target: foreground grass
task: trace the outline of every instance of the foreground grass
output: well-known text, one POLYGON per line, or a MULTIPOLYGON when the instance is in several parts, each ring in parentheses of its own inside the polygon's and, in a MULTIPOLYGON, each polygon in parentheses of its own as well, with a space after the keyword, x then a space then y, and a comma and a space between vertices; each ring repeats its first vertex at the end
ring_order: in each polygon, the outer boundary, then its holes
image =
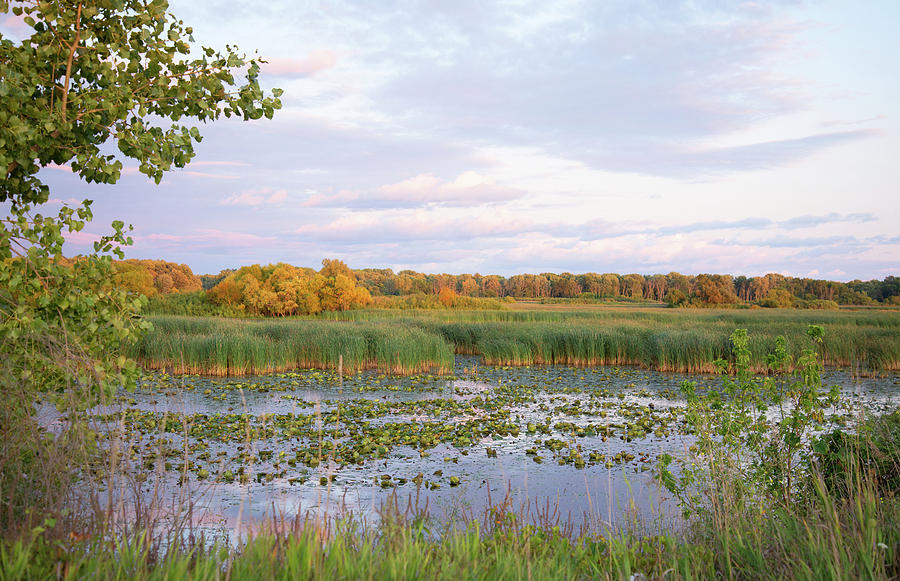
POLYGON ((428 371, 450 372, 454 353, 481 355, 486 364, 505 365, 559 364, 580 365, 636 365, 664 371, 713 372, 715 359, 730 357, 729 335, 735 327, 747 328, 752 338, 753 369, 762 370, 776 336, 784 335, 795 359, 799 354, 808 324, 824 325, 828 330, 823 356, 828 365, 852 367, 868 373, 900 369, 900 313, 889 311, 812 312, 791 310, 743 311, 691 311, 670 309, 613 308, 576 311, 420 311, 370 310, 328 314, 329 318, 270 321, 190 317, 149 317, 155 328, 129 354, 142 365, 176 372, 227 375, 276 372, 296 368, 337 368, 341 362, 346 370, 371 369, 400 374, 428 371))
POLYGON ((897 476, 900 465, 900 410, 861 424, 854 434, 834 433, 827 441, 834 444, 819 452, 794 500, 787 504, 767 498, 750 499, 740 494, 745 485, 726 470, 713 470, 698 491, 706 496, 705 509, 680 526, 657 522, 654 529, 637 522, 616 532, 576 533, 570 522, 535 526, 530 519, 504 505, 490 508, 480 517, 435 531, 428 526, 434 524, 421 512, 409 515, 389 504, 379 525, 367 528, 350 519, 324 525, 318 520, 275 521, 240 545, 230 546, 205 541, 182 529, 160 531, 158 526, 122 531, 110 520, 87 532, 59 525, 52 518, 26 535, 0 540, 0 579, 84 579, 137 581, 163 579, 232 580, 251 579, 611 579, 896 579, 900 574, 900 502, 897 476))
POLYGON ((475 526, 437 541, 427 540, 416 528, 396 528, 376 537, 344 531, 326 538, 318 531, 311 529, 288 535, 265 534, 256 537, 238 551, 229 551, 220 547, 173 552, 158 560, 140 539, 113 545, 87 545, 61 554, 49 543, 14 544, 3 549, 0 559, 0 574, 5 579, 227 579, 579 579, 626 579, 638 571, 654 578, 667 573, 676 578, 699 578, 715 571, 710 553, 701 546, 680 546, 669 537, 585 539, 575 542, 551 532, 530 531, 482 536, 475 526))
POLYGON ((109 580, 192 579, 526 579, 892 579, 900 575, 898 562, 900 505, 895 497, 882 497, 876 489, 863 486, 851 497, 837 498, 822 492, 808 503, 771 512, 744 507, 727 514, 722 508, 737 509, 732 503, 720 502, 705 518, 692 522, 684 532, 648 536, 636 532, 572 537, 553 529, 518 526, 513 518, 501 517, 499 525, 483 529, 478 522, 436 538, 420 525, 409 523, 389 523, 368 531, 345 524, 330 532, 312 525, 281 533, 276 529, 257 535, 238 549, 199 543, 166 549, 144 533, 111 541, 52 541, 42 536, 5 543, 0 548, 0 579, 96 579, 109 580))

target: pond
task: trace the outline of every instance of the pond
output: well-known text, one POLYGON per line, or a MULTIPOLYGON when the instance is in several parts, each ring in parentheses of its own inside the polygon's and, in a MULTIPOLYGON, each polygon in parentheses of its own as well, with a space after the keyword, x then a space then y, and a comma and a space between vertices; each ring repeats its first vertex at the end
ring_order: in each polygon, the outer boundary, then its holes
MULTIPOLYGON (((454 375, 393 377, 369 371, 340 378, 334 371, 307 370, 263 376, 232 378, 148 374, 133 393, 122 393, 115 405, 93 411, 107 449, 123 450, 128 465, 116 487, 127 480, 146 502, 167 506, 190 500, 196 526, 231 532, 278 515, 338 516, 351 513, 369 522, 377 521, 383 503, 395 499, 401 509, 426 509, 430 515, 443 521, 483 515, 488 507, 504 504, 536 523, 566 522, 595 527, 616 527, 631 519, 651 520, 660 515, 675 515, 651 477, 659 453, 683 454, 692 438, 682 433, 683 405, 678 388, 685 379, 716 387, 719 377, 660 373, 632 367, 489 367, 473 357, 457 357, 454 375)), ((853 406, 833 412, 832 421, 841 425, 863 407, 878 412, 896 405, 900 376, 896 373, 877 378, 857 378, 846 371, 830 370, 824 375, 825 386, 839 385, 853 406)))

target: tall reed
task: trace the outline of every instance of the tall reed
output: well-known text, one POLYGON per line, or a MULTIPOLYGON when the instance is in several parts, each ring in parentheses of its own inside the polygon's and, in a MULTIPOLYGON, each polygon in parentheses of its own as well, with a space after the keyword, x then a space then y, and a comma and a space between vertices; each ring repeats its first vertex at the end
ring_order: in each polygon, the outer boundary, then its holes
POLYGON ((448 373, 453 367, 453 353, 449 344, 440 337, 414 326, 390 323, 346 323, 323 321, 273 321, 213 319, 195 319, 183 317, 153 317, 154 330, 132 349, 130 355, 147 368, 168 369, 177 373, 199 373, 215 375, 235 375, 278 372, 298 368, 337 368, 340 360, 345 370, 352 371, 371 368, 401 374, 432 370, 448 373))
POLYGON ((130 352, 142 365, 185 372, 219 374, 263 373, 300 367, 335 368, 341 356, 348 370, 372 368, 395 373, 412 373, 432 368, 443 373, 452 369, 452 353, 481 355, 488 364, 517 365, 544 364, 595 365, 636 365, 668 371, 712 372, 714 359, 730 357, 729 333, 737 326, 748 329, 751 338, 752 368, 761 371, 778 335, 783 335, 795 360, 807 342, 805 332, 808 324, 823 325, 827 330, 823 356, 827 365, 850 366, 869 373, 900 369, 900 313, 885 311, 824 312, 753 310, 690 311, 674 309, 619 308, 602 310, 568 311, 349 311, 318 319, 254 320, 178 317, 150 317, 157 328, 130 352))

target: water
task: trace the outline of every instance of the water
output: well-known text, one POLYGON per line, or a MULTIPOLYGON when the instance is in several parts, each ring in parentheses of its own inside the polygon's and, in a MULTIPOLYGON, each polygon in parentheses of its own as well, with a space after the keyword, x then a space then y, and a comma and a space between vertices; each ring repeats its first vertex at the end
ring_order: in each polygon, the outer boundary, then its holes
MULTIPOLYGON (((134 393, 122 393, 117 404, 94 410, 97 423, 110 435, 104 445, 115 442, 128 451, 131 479, 137 483, 146 503, 155 497, 164 507, 185 499, 193 502, 196 526, 228 532, 279 515, 338 516, 349 513, 374 523, 384 502, 395 497, 401 505, 422 508, 441 521, 482 515, 488 507, 506 503, 535 523, 555 519, 598 527, 618 526, 633 518, 674 517, 674 507, 665 500, 650 475, 659 453, 682 454, 692 441, 681 433, 683 401, 677 393, 682 380, 697 381, 701 387, 719 385, 716 377, 662 373, 627 367, 484 367, 473 357, 458 357, 453 377, 393 378, 369 371, 340 379, 334 372, 306 371, 254 377, 228 378, 148 376, 134 393)), ((896 373, 881 378, 855 378, 845 371, 830 371, 823 376, 826 387, 837 383, 856 409, 885 410, 895 407, 900 379, 896 373)), ((853 411, 833 410, 836 422, 850 421, 853 411)))

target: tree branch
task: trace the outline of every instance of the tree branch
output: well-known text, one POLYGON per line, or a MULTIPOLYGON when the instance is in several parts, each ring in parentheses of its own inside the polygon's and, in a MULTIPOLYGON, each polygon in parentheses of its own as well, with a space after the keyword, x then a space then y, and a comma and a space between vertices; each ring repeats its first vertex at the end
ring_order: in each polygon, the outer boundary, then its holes
POLYGON ((66 68, 66 75, 63 93, 62 97, 61 114, 65 121, 66 115, 68 99, 68 95, 71 78, 72 67, 74 59, 80 40, 81 18, 82 3, 79 3, 77 8, 75 34, 75 39, 70 48, 66 68))

